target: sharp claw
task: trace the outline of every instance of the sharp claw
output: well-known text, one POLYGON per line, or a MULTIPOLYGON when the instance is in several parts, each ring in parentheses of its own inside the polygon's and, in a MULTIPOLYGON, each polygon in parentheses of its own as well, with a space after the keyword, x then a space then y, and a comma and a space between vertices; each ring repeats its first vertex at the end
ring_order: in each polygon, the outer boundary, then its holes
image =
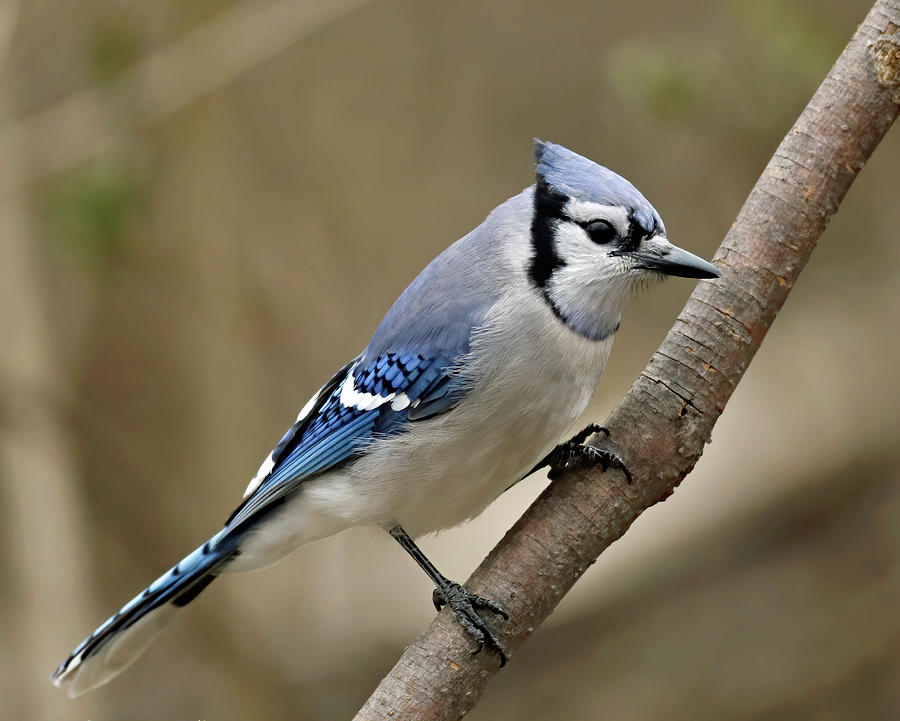
POLYGON ((584 440, 591 435, 596 434, 603 434, 608 438, 610 437, 610 433, 609 429, 596 423, 590 423, 579 435, 583 435, 583 440, 584 440))
POLYGON ((570 442, 577 445, 582 445, 588 437, 594 434, 604 433, 609 438, 609 432, 606 428, 595 423, 591 423, 570 439, 570 442))
POLYGON ((548 478, 553 479, 558 477, 566 470, 574 470, 584 468, 594 464, 600 465, 604 472, 611 467, 621 470, 629 483, 633 480, 631 475, 621 459, 613 452, 591 446, 585 444, 586 439, 593 434, 602 434, 608 438, 611 432, 605 427, 592 422, 569 440, 558 445, 536 468, 549 464, 548 478))
POLYGON ((632 477, 629 471, 620 457, 614 453, 590 446, 583 446, 584 450, 581 459, 581 465, 575 467, 584 467, 591 459, 600 466, 604 472, 611 468, 619 470, 625 475, 628 483, 632 483, 632 477))
POLYGON ((473 594, 470 600, 474 608, 482 608, 490 611, 495 614, 502 616, 504 619, 508 620, 509 616, 499 603, 497 603, 483 597, 473 594))
POLYGON ((501 616, 505 620, 509 620, 509 615, 502 607, 495 605, 489 609, 495 614, 501 616))
POLYGON ((500 668, 506 665, 507 660, 507 656, 501 644, 492 635, 487 638, 487 645, 489 645, 500 658, 500 668))
POLYGON ((432 594, 432 601, 435 608, 439 614, 446 602, 445 601, 437 589, 435 588, 432 594))
POLYGON ((497 645, 494 648, 495 653, 499 656, 500 662, 500 668, 503 668, 506 664, 508 659, 506 654, 502 648, 497 645))
POLYGON ((500 656, 501 667, 505 665, 507 660, 506 654, 500 643, 488 628, 476 609, 486 609, 508 620, 509 616, 503 608, 497 603, 470 592, 458 584, 452 582, 445 588, 436 588, 433 594, 433 602, 438 610, 445 605, 449 606, 457 621, 477 643, 473 655, 479 653, 487 645, 500 656))
POLYGON ((485 609, 491 612, 495 615, 502 617, 505 621, 509 619, 508 615, 503 609, 492 606, 484 606, 485 609))
MULTIPOLYGON (((614 454, 610 454, 607 460, 610 467, 620 470, 626 477, 627 482, 631 483, 633 479, 630 472, 620 457, 614 454)), ((605 466, 603 470, 606 470, 605 466)))

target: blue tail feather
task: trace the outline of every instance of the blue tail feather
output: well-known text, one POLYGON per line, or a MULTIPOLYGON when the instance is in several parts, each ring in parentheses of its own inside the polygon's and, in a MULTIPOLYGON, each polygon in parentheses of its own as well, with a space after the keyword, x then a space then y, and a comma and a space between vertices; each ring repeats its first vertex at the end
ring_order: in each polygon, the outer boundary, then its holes
POLYGON ((70 695, 74 697, 108 681, 120 672, 148 646, 161 628, 171 620, 172 611, 186 605, 214 580, 223 565, 237 553, 238 539, 223 530, 183 559, 126 604, 78 645, 72 653, 51 676, 51 681, 58 686, 66 686, 70 695))

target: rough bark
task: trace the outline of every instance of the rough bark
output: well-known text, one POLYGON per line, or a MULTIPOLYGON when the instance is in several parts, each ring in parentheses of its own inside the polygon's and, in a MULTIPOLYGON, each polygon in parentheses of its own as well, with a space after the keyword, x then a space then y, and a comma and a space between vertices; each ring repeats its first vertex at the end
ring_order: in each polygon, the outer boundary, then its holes
MULTIPOLYGON (((900 111, 900 0, 878 0, 764 170, 715 257, 723 278, 699 283, 664 342, 607 421, 614 446, 626 460, 635 480, 630 486, 619 473, 592 471, 565 474, 547 488, 481 564, 467 584, 471 590, 502 603, 510 612, 510 621, 494 624, 511 656, 608 545, 623 535, 641 512, 668 497, 697 462, 715 423, 846 192, 900 111)), ((445 609, 409 647, 355 718, 360 719, 458 719, 474 706, 499 663, 490 651, 473 655, 471 642, 445 609)))

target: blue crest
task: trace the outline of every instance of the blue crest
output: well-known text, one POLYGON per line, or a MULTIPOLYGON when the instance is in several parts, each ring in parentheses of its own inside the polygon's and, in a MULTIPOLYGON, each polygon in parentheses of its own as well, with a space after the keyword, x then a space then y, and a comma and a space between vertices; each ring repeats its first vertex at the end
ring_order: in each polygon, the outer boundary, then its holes
POLYGON ((630 182, 607 168, 573 152, 560 145, 534 138, 534 151, 536 162, 536 175, 553 189, 571 198, 609 205, 618 205, 631 209, 636 220, 645 228, 665 228, 657 212, 649 202, 630 182))

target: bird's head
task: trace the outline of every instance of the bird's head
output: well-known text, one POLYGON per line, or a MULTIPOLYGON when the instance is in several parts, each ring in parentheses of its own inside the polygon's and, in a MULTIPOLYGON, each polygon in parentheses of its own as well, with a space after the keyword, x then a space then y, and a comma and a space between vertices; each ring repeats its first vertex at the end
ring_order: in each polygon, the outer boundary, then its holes
POLYGON ((582 335, 597 339, 614 333, 625 305, 635 292, 649 282, 671 276, 694 278, 717 278, 720 274, 712 264, 670 243, 659 214, 637 189, 621 176, 559 145, 535 140, 535 153, 537 164, 531 232, 532 252, 529 270, 530 279, 550 304, 557 316, 582 335))

